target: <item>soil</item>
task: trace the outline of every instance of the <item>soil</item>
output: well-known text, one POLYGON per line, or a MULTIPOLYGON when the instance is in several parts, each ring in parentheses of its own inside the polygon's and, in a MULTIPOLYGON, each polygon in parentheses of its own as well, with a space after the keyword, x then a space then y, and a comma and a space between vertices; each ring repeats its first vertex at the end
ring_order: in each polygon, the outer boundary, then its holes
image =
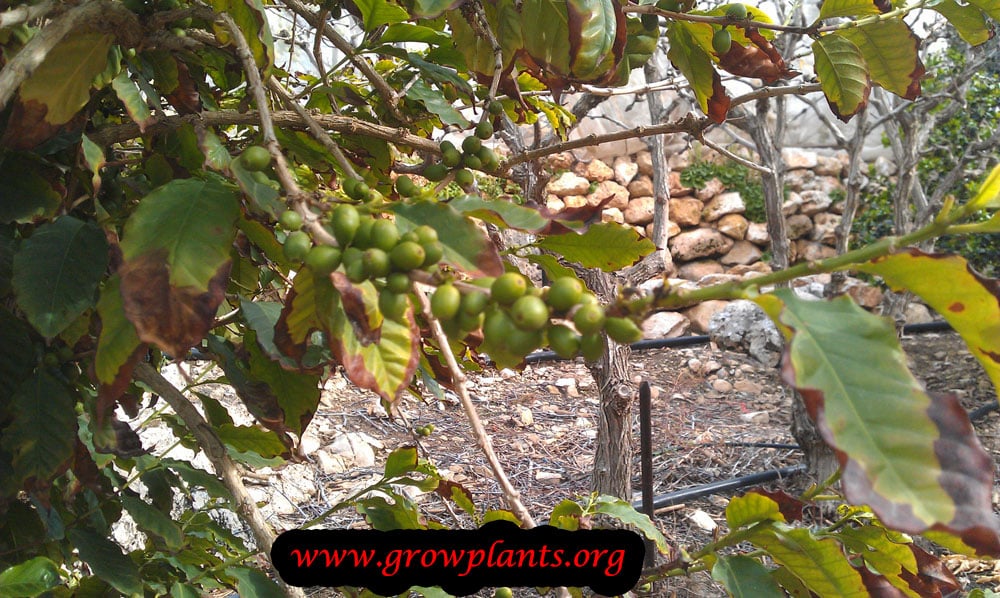
MULTIPOLYGON (((663 349, 632 353, 633 381, 646 380, 653 386, 654 494, 659 494, 802 462, 801 452, 793 448, 764 448, 751 443, 796 444, 789 431, 791 395, 776 373, 744 355, 704 345, 680 349, 663 349)), ((538 523, 544 523, 556 503, 588 493, 596 438, 597 390, 582 361, 537 363, 520 373, 487 371, 471 376, 470 385, 478 410, 509 477, 538 523)), ((298 512, 279 517, 279 527, 293 528, 327 510, 340 499, 378 479, 390 449, 417 444, 422 456, 432 461, 448 478, 468 488, 479 510, 505 508, 503 497, 473 436, 460 404, 452 398, 403 401, 396 417, 388 418, 370 395, 340 380, 326 393, 315 419, 321 448, 344 432, 362 432, 382 442, 374 465, 326 475, 316 464, 317 498, 299 506, 298 512), (428 424, 435 425, 431 436, 421 437, 413 430, 428 424)), ((998 401, 990 381, 955 333, 935 333, 903 338, 911 368, 931 391, 957 392, 964 407, 970 411, 998 401)), ((699 547, 712 539, 712 534, 694 521, 705 516, 724 525, 724 507, 734 491, 688 501, 660 510, 655 522, 676 546, 699 547)), ((995 563, 950 557, 946 561, 966 587, 998 587, 1000 568, 995 563)), ((657 596, 725 596, 725 592, 704 573, 654 588, 657 596)), ((450 527, 470 528, 473 522, 433 494, 416 497, 425 516, 450 527)), ((995 410, 974 423, 976 431, 995 464, 1000 462, 1000 418, 995 410)), ((347 508, 327 519, 327 528, 367 527, 360 516, 347 508)), ((764 485, 798 493, 812 481, 803 474, 764 485)), ((633 409, 635 499, 639 499, 638 406, 633 409)), ((336 595, 329 590, 313 589, 310 596, 336 595)))

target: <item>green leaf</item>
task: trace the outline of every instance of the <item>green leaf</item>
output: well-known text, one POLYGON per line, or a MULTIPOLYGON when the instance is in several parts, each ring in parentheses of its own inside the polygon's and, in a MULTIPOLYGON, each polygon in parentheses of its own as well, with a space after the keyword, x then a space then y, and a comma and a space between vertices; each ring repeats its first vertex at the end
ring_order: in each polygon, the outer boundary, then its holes
POLYGON ((262 182, 255 178, 256 173, 246 169, 241 160, 230 160, 228 167, 242 190, 252 201, 251 206, 255 208, 256 212, 269 216, 276 220, 287 207, 281 199, 276 181, 271 184, 262 182))
POLYGON ((386 531, 400 529, 426 529, 425 525, 421 523, 420 516, 416 511, 415 506, 404 498, 396 494, 392 494, 395 502, 391 503, 381 496, 376 496, 359 500, 355 508, 369 523, 375 530, 386 531))
POLYGON ((568 499, 564 499, 554 507, 550 516, 549 524, 560 529, 564 529, 572 531, 579 529, 580 518, 584 515, 583 509, 577 502, 568 499))
POLYGON ((920 81, 926 72, 918 54, 920 41, 901 19, 894 19, 870 23, 857 27, 845 29, 835 34, 850 40, 858 47, 868 67, 871 81, 903 98, 911 100, 916 99, 921 93, 920 81))
POLYGON ((460 212, 498 225, 525 231, 534 232, 542 230, 550 224, 549 220, 541 216, 537 210, 518 205, 510 201, 485 199, 477 195, 463 195, 450 201, 449 205, 460 212))
POLYGON ((412 203, 398 203, 391 206, 396 216, 397 225, 403 233, 425 224, 435 229, 444 248, 444 256, 443 261, 473 276, 496 276, 503 273, 503 266, 495 247, 480 227, 448 205, 436 202, 419 201, 412 203))
POLYGON ((89 565, 95 575, 126 595, 143 594, 143 586, 137 566, 125 555, 117 544, 103 536, 88 529, 80 528, 72 528, 67 531, 67 535, 78 550, 81 559, 89 565))
POLYGON ((410 446, 406 446, 392 451, 387 458, 384 473, 384 479, 391 479, 413 471, 418 467, 419 460, 416 447, 410 446))
POLYGON ((850 40, 835 33, 820 37, 813 42, 812 47, 815 59, 815 70, 831 110, 837 117, 846 122, 866 105, 871 86, 867 66, 859 48, 850 40))
POLYGON ((432 19, 436 18, 448 10, 455 8, 460 4, 460 0, 415 0, 413 4, 413 16, 424 19, 432 19))
POLYGON ((157 188, 146 196, 126 223, 121 248, 126 262, 157 251, 163 251, 170 271, 170 284, 177 287, 189 287, 201 291, 208 290, 209 282, 230 258, 230 246, 235 233, 234 224, 239 214, 239 203, 233 189, 215 180, 179 179, 157 188))
POLYGON ((82 148, 85 162, 87 166, 93 174, 92 181, 95 196, 100 188, 101 178, 100 173, 100 169, 107 163, 102 149, 98 146, 85 135, 82 135, 82 148))
POLYGON ((120 497, 122 504, 135 521, 139 528, 148 533, 152 533, 164 540, 168 548, 172 550, 178 549, 184 545, 184 535, 179 526, 172 520, 170 516, 157 508, 137 497, 123 494, 120 497))
POLYGON ((725 514, 728 526, 732 529, 757 523, 764 520, 785 521, 778 503, 770 498, 754 492, 750 492, 742 496, 734 497, 727 506, 725 514))
POLYGON ((824 0, 821 5, 818 20, 822 20, 839 17, 846 17, 878 14, 880 12, 872 0, 824 0))
POLYGON ((193 466, 184 461, 174 459, 164 458, 161 463, 170 470, 178 475, 187 485, 204 488, 211 496, 228 501, 232 501, 232 497, 225 485, 220 481, 218 477, 206 471, 193 466))
POLYGON ((974 46, 984 43, 992 37, 992 29, 981 10, 974 5, 960 4, 954 0, 941 0, 929 7, 945 17, 956 30, 964 41, 974 46))
MULTIPOLYGON (((275 397, 283 415, 285 426, 297 435, 301 435, 314 415, 319 403, 321 392, 319 376, 284 369, 278 362, 274 361, 264 353, 259 344, 255 333, 249 331, 245 337, 245 348, 249 356, 249 373, 252 380, 265 382, 275 397)), ((260 453, 265 457, 274 455, 260 453)))
POLYGON ((31 375, 36 363, 36 359, 31 334, 31 330, 23 321, 12 314, 6 309, 0 307, 0 328, 3 332, 3 341, 0 345, 0 412, 4 412, 4 407, 21 384, 31 375))
MULTIPOLYGON (((995 280, 985 278, 971 269, 967 261, 959 255, 929 254, 916 249, 906 249, 860 266, 858 270, 880 276, 895 291, 907 290, 914 293, 941 315, 962 337, 971 352, 981 364, 997 388, 1000 388, 1000 337, 995 331, 1000 329, 1000 293, 995 280)), ((1000 176, 996 184, 1000 187, 1000 176)))
POLYGON ((116 275, 108 280, 101 292, 97 307, 101 322, 101 330, 95 358, 95 370, 98 380, 105 384, 111 384, 117 379, 121 366, 127 362, 141 342, 133 325, 125 316, 122 298, 120 291, 120 278, 116 275))
POLYGON ((54 189, 51 183, 42 176, 45 172, 36 161, 27 155, 10 152, 0 158, 0 178, 5 182, 0 187, 0 223, 26 223, 45 216, 53 214, 60 204, 61 196, 54 189))
POLYGON ((22 243, 20 250, 14 257, 12 282, 18 298, 18 304, 25 313, 29 321, 42 335, 50 338, 56 336, 88 308, 93 306, 95 292, 109 262, 107 244, 103 233, 94 223, 87 223, 70 216, 63 216, 54 222, 40 226, 31 237, 22 243))
POLYGON ((180 582, 175 582, 171 587, 170 594, 171 598, 199 598, 201 595, 193 585, 187 584, 183 584, 180 582))
MULTIPOLYGON (((216 12, 228 14, 238 26, 247 41, 256 64, 267 73, 273 65, 274 54, 273 40, 261 0, 212 0, 211 4, 216 12)), ((227 28, 221 24, 213 23, 213 29, 218 40, 224 45, 231 43, 230 34, 227 28)))
POLYGON ((695 94, 702 111, 718 123, 724 122, 730 103, 730 99, 722 85, 720 76, 714 67, 711 55, 698 44, 697 37, 699 30, 704 31, 705 24, 693 23, 682 21, 672 21, 666 30, 669 43, 668 57, 672 64, 684 75, 695 94))
MULTIPOLYGON (((600 81, 611 70, 615 69, 624 47, 615 47, 618 37, 625 32, 618 31, 619 25, 624 25, 624 18, 619 21, 621 10, 620 6, 611 0, 589 0, 565 3, 571 36, 577 36, 569 38, 571 69, 567 74, 578 80, 600 81)), ((536 19, 536 14, 524 5, 522 14, 527 15, 526 21, 530 22, 536 19)))
POLYGON ((583 234, 573 234, 549 235, 536 242, 535 246, 552 251, 568 260, 589 268, 598 268, 610 273, 632 264, 654 251, 655 247, 651 241, 642 237, 633 229, 613 223, 599 223, 592 226, 583 234))
POLYGON ((140 132, 145 132, 145 130, 154 120, 151 112, 137 85, 129 77, 127 72, 121 72, 112 82, 112 86, 117 96, 134 122, 139 126, 140 132))
POLYGON ((409 17, 408 13, 401 7, 390 3, 385 0, 354 0, 355 5, 362 14, 362 25, 367 33, 383 25, 406 21, 409 17))
POLYGON ((556 74, 566 76, 571 72, 571 34, 569 26, 569 17, 567 13, 568 2, 556 2, 544 0, 528 0, 520 4, 522 32, 522 46, 535 63, 551 70, 556 74))
POLYGON ((605 495, 596 497, 594 512, 600 514, 609 516, 637 529, 643 533, 647 538, 654 541, 659 551, 665 554, 670 553, 671 548, 666 539, 646 514, 639 512, 628 502, 616 497, 605 495))
POLYGON ((204 165, 217 171, 225 171, 233 161, 232 157, 226 147, 215 132, 208 128, 202 128, 196 132, 198 140, 199 149, 204 156, 204 165))
POLYGON ((273 360, 290 367, 295 367, 296 363, 283 355, 274 343, 274 328, 280 316, 282 308, 282 303, 263 301, 251 301, 241 297, 241 310, 248 326, 254 331, 258 343, 265 353, 273 360))
POLYGON ((10 567, 0 573, 0 595, 10 598, 32 598, 56 586, 61 579, 54 563, 46 557, 40 556, 10 567))
MULTIPOLYGON (((966 542, 991 554, 1000 552, 1000 537, 982 522, 991 520, 989 458, 976 440, 967 416, 953 395, 928 395, 906 367, 906 360, 891 322, 863 310, 845 295, 829 302, 800 300, 790 290, 780 290, 756 299, 787 337, 782 377, 802 394, 808 411, 824 440, 836 450, 843 467, 842 485, 849 502, 868 505, 887 526, 909 533, 919 533, 931 527, 959 533, 966 542)), ((945 286, 922 269, 921 276, 945 286)))
POLYGON ((407 97, 413 101, 422 103, 431 113, 435 115, 446 125, 454 125, 464 129, 470 126, 469 121, 445 99, 441 91, 433 89, 425 82, 418 79, 406 92, 407 97))
POLYGON ((749 539, 754 545, 766 551, 774 561, 784 566, 805 584, 813 592, 820 596, 836 596, 840 598, 865 598, 869 595, 858 572, 853 568, 843 553, 839 544, 832 539, 818 540, 806 529, 784 529, 776 527, 768 527, 755 532, 749 539))
MULTIPOLYGON (((452 38, 448 35, 444 33, 425 26, 397 22, 388 26, 384 34, 381 36, 380 41, 384 43, 403 42, 414 42, 425 43, 431 45, 446 45, 451 44, 452 38)), ((418 0, 417 4, 418 6, 423 3, 418 0)), ((450 2, 453 0, 446 0, 450 2)))
POLYGON ((238 426, 231 424, 223 424, 215 427, 217 435, 223 443, 239 452, 254 452, 266 458, 270 458, 282 455, 287 449, 274 432, 253 426, 238 426))
POLYGON ((549 254, 529 254, 524 257, 530 262, 540 267, 546 275, 549 280, 553 280, 564 277, 570 277, 579 278, 573 270, 559 263, 558 259, 549 254))
POLYGON ((243 567, 230 567, 224 572, 237 580, 236 585, 240 598, 283 598, 284 596, 278 585, 260 570, 243 567))
POLYGON ((969 0, 969 4, 977 7, 990 16, 994 21, 1000 21, 1000 5, 994 0, 969 0))
POLYGON ((782 598, 784 594, 772 578, 768 569, 755 559, 740 555, 734 556, 721 556, 713 567, 711 572, 712 578, 721 583, 733 598, 764 598, 771 597, 782 598))
POLYGON ((45 122, 54 125, 60 125, 69 122, 89 101, 92 82, 95 76, 105 70, 113 36, 101 33, 72 33, 60 41, 46 56, 42 63, 20 87, 20 99, 23 104, 38 103, 45 107, 45 122))
POLYGON ((4 432, 0 443, 13 457, 11 465, 19 483, 31 477, 46 481, 72 456, 77 428, 77 423, 74 406, 75 400, 66 387, 45 370, 37 370, 35 374, 23 382, 10 400, 10 408, 15 416, 4 432))
POLYGON ((883 576, 895 586, 906 591, 908 584, 898 576, 904 570, 913 573, 919 572, 916 558, 908 543, 894 542, 889 538, 885 529, 875 525, 865 525, 860 527, 845 526, 837 530, 835 536, 847 549, 863 558, 869 566, 883 576))

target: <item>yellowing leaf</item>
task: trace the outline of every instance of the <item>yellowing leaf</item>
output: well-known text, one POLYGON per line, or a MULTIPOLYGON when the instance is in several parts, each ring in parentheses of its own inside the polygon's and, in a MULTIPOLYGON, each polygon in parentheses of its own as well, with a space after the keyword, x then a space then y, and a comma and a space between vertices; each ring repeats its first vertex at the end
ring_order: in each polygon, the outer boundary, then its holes
POLYGON ((806 585, 811 591, 820 596, 836 596, 840 598, 867 598, 869 595, 858 572, 852 567, 837 542, 831 539, 818 540, 806 529, 788 529, 775 526, 763 529, 752 535, 749 540, 755 545, 765 550, 774 561, 783 565, 806 585))
POLYGON ((837 117, 846 122, 866 105, 870 89, 870 82, 866 64, 861 52, 853 42, 835 33, 818 38, 812 45, 815 58, 815 70, 826 98, 831 109, 837 117))
POLYGON ((964 41, 974 46, 984 43, 992 37, 992 27, 987 21, 982 11, 974 5, 960 4, 954 0, 942 0, 930 6, 931 9, 943 15, 956 30, 964 41))
POLYGON ((820 9, 819 20, 832 18, 879 14, 879 11, 872 0, 823 0, 820 9))
POLYGON ((968 203, 976 209, 995 209, 1000 208, 1000 165, 996 165, 993 169, 990 174, 980 187, 975 197, 968 203))
POLYGON ((121 101, 129 115, 139 127, 141 132, 145 132, 145 128, 152 122, 153 118, 149 107, 142 96, 138 87, 129 77, 127 72, 123 72, 113 79, 112 86, 116 94, 121 101))
POLYGON ((837 33, 852 41, 859 49, 868 67, 871 80, 875 83, 901 97, 912 100, 921 94, 920 79, 925 75, 925 68, 918 55, 920 41, 902 20, 895 19, 869 23, 858 27, 842 30, 837 33))
POLYGON ((107 67, 108 53, 113 37, 107 34, 84 33, 69 35, 53 48, 42 63, 20 87, 20 98, 23 103, 34 101, 47 107, 45 121, 56 126, 68 122, 85 106, 90 97, 90 90, 93 78, 107 67))
POLYGON ((719 124, 724 121, 731 101, 722 85, 720 76, 713 66, 712 58, 696 41, 697 32, 704 29, 704 25, 682 21, 673 21, 667 29, 669 44, 668 57, 673 65, 685 76, 694 92, 702 110, 719 124))

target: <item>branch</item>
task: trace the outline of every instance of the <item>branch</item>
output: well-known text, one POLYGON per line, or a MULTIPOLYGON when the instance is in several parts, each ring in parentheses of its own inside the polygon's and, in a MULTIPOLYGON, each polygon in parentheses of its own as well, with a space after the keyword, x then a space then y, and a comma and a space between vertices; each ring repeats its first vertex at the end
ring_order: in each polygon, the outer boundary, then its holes
MULTIPOLYGON (((314 114, 313 118, 326 130, 347 134, 371 137, 411 147, 416 150, 440 155, 440 145, 429 139, 411 134, 404 129, 389 127, 350 117, 326 114, 314 114)), ((185 124, 200 122, 206 126, 251 125, 260 125, 260 117, 257 112, 215 111, 206 111, 198 114, 166 117, 154 124, 147 127, 146 132, 156 134, 177 128, 185 124)), ((102 127, 88 136, 98 144, 115 144, 142 136, 137 124, 132 123, 102 127)), ((275 111, 270 113, 274 125, 282 129, 309 130, 308 124, 295 111, 275 111)))
POLYGON ((45 0, 35 5, 22 5, 7 11, 0 13, 0 29, 4 29, 16 26, 36 19, 47 15, 56 5, 52 0, 45 0))
POLYGON ((467 415, 478 445, 483 452, 511 510, 525 528, 532 528, 536 525, 530 513, 520 500, 520 494, 510 482, 493 448, 491 440, 481 421, 467 389, 465 375, 456 361, 447 338, 438 320, 432 314, 429 300, 422 289, 417 288, 415 293, 430 326, 431 331, 440 348, 446 364, 454 382, 455 390, 467 415))
POLYGON ((135 14, 128 10, 119 2, 110 2, 103 0, 97 0, 80 5, 67 11, 42 28, 0 71, 0 110, 5 109, 22 83, 43 63, 47 55, 69 34, 94 31, 112 33, 117 37, 118 43, 125 47, 133 47, 138 44, 142 34, 141 28, 135 14))
POLYGON ((742 157, 730 151, 710 140, 703 135, 699 140, 706 146, 734 161, 750 169, 755 170, 764 174, 772 175, 773 171, 769 168, 742 157))
MULTIPOLYGON (((259 551, 269 560, 275 535, 243 484, 239 469, 229 456, 226 448, 201 414, 187 398, 171 383, 149 364, 141 363, 136 368, 134 374, 135 379, 145 384, 155 393, 165 399, 195 437, 234 500, 236 511, 250 528, 259 551)), ((279 577, 278 582, 283 586, 286 596, 304 598, 305 594, 300 588, 285 586, 279 577)))
POLYGON ((399 121, 405 123, 409 120, 398 110, 398 99, 392 89, 381 76, 367 61, 358 58, 352 45, 340 35, 336 31, 330 24, 322 20, 298 0, 282 0, 283 4, 295 13, 302 17, 312 26, 323 33, 323 34, 369 81, 374 89, 385 102, 391 114, 399 121))

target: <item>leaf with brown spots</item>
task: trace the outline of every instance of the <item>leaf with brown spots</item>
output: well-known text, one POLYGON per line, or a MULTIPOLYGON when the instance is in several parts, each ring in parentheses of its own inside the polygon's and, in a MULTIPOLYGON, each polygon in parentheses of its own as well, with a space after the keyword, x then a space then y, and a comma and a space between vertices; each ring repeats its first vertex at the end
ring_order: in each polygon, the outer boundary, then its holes
POLYGON ((959 255, 926 253, 914 248, 908 248, 860 266, 859 270, 882 277, 893 290, 907 290, 915 294, 936 311, 960 334, 972 353, 983 366, 996 388, 1000 388, 1000 281, 984 277, 970 267, 967 261, 959 255))
POLYGON ((363 346, 378 342, 380 337, 383 318, 379 311, 368 307, 377 304, 378 298, 377 290, 370 283, 354 284, 342 272, 336 271, 330 275, 334 287, 340 295, 341 304, 348 319, 352 324, 355 334, 363 346))
POLYGON ((720 67, 735 75, 760 79, 766 83, 773 83, 779 80, 793 77, 799 73, 789 69, 777 49, 754 28, 747 26, 744 30, 746 37, 755 45, 745 46, 735 43, 731 44, 730 51, 720 57, 720 67))
POLYGON ((788 338, 782 364, 782 378, 802 394, 808 412, 825 442, 833 448, 843 469, 842 482, 845 495, 853 504, 866 504, 888 527, 911 534, 935 530, 949 532, 984 554, 1000 555, 1000 527, 991 509, 992 463, 976 437, 966 414, 953 396, 928 394, 905 365, 905 359, 892 323, 864 311, 845 295, 828 302, 804 301, 784 288, 756 299, 788 338))
POLYGON ((318 277, 305 266, 295 276, 292 287, 286 295, 283 307, 274 328, 273 343, 285 355, 292 358, 301 366, 309 346, 309 338, 313 331, 328 331, 328 315, 333 309, 336 292, 329 277, 318 277))
POLYGON ((183 357, 189 348, 200 342, 211 326, 226 289, 231 265, 230 248, 235 236, 235 223, 239 213, 239 203, 235 189, 214 179, 206 180, 185 179, 171 181, 147 195, 126 223, 121 246, 124 262, 120 271, 123 306, 126 315, 135 327, 141 341, 155 344, 175 358, 183 357))
POLYGON ((713 121, 720 124, 725 121, 731 101, 721 81, 721 77, 714 67, 710 56, 697 42, 698 36, 704 28, 704 24, 692 23, 681 21, 672 21, 667 30, 667 36, 670 43, 668 57, 673 65, 684 75, 695 94, 701 108, 713 121))

